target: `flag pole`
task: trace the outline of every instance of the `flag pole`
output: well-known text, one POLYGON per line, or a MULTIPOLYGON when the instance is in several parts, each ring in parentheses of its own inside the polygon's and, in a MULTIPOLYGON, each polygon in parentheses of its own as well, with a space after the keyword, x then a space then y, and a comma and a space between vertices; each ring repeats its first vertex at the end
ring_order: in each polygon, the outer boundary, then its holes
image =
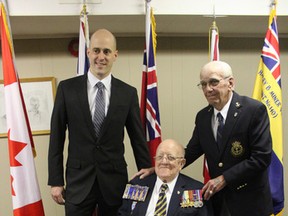
POLYGON ((89 47, 89 33, 88 14, 87 9, 86 2, 87 1, 83 0, 82 11, 81 9, 80 16, 79 36, 78 55, 78 60, 77 71, 77 75, 82 75, 87 73, 89 68, 89 61, 87 55, 87 50, 89 47))
MULTIPOLYGON (((209 48, 208 52, 209 52, 208 54, 209 58, 211 61, 214 60, 214 55, 211 54, 211 50, 212 51, 214 47, 212 49, 213 44, 211 44, 212 39, 213 35, 212 35, 214 32, 217 33, 219 39, 219 30, 216 24, 216 18, 215 9, 215 5, 213 5, 213 20, 212 24, 209 29, 209 39, 208 37, 209 43, 209 48)), ((218 46, 218 45, 217 43, 217 48, 218 46)), ((218 39, 217 42, 218 43, 218 39)))
MULTIPOLYGON (((88 26, 87 19, 84 19, 85 29, 85 40, 86 38, 87 47, 89 47, 89 30, 88 26)), ((87 10, 86 1, 87 0, 83 0, 83 4, 81 12, 80 11, 80 16, 84 17, 88 15, 89 14, 87 10)))

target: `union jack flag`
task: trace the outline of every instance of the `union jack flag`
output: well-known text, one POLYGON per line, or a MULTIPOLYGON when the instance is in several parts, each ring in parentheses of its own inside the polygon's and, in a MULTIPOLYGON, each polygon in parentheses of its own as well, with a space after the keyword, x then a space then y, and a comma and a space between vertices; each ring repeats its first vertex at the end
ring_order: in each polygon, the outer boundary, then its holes
POLYGON ((158 102, 157 77, 156 71, 155 56, 156 44, 155 21, 152 9, 150 6, 150 2, 151 1, 147 2, 146 21, 146 48, 144 51, 143 67, 142 78, 142 83, 141 106, 141 117, 144 130, 145 128, 146 138, 147 142, 150 153, 151 160, 154 165, 154 161, 153 157, 155 156, 157 147, 161 142, 161 133, 160 118, 158 102))
POLYGON ((270 128, 272 139, 273 150, 271 163, 269 169, 269 179, 273 202, 274 210, 274 215, 282 215, 284 208, 284 194, 283 171, 283 158, 282 113, 282 92, 281 85, 280 62, 280 57, 278 35, 276 9, 276 3, 273 3, 269 19, 269 23, 262 51, 261 57, 255 82, 255 85, 253 93, 253 98, 263 102, 267 107, 270 123, 270 128))

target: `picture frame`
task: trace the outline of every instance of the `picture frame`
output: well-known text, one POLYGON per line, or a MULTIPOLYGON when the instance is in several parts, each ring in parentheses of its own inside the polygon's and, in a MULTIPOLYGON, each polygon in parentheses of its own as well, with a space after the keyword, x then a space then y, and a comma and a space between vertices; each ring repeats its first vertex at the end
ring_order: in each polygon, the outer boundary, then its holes
MULTIPOLYGON (((55 99, 56 91, 56 81, 55 77, 41 77, 39 78, 26 78, 20 79, 20 83, 22 91, 27 113, 31 129, 32 135, 43 135, 50 134, 50 121, 55 99)), ((3 80, 0 80, 0 137, 7 137, 7 129, 6 118, 5 103, 4 88, 4 84, 3 80)))

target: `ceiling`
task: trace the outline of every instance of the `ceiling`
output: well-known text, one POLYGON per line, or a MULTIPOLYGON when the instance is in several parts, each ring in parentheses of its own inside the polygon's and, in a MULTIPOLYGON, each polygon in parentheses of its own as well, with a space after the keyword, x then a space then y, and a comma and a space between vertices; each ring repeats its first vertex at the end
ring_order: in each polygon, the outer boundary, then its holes
MULTIPOLYGON (((77 37, 79 32, 79 16, 11 16, 10 21, 14 40, 15 39, 48 38, 77 37)), ((193 37, 202 36, 208 36, 208 30, 212 23, 213 19, 212 17, 199 16, 193 15, 155 15, 157 25, 156 30, 158 36, 189 36, 193 37)), ((267 30, 268 22, 268 16, 229 16, 227 17, 217 17, 216 20, 219 31, 221 37, 264 37, 267 30)), ((145 28, 145 19, 144 15, 94 15, 89 16, 89 23, 90 33, 99 28, 107 28, 117 36, 144 36, 145 28)), ((277 20, 279 37, 288 38, 288 16, 278 16, 277 20)))

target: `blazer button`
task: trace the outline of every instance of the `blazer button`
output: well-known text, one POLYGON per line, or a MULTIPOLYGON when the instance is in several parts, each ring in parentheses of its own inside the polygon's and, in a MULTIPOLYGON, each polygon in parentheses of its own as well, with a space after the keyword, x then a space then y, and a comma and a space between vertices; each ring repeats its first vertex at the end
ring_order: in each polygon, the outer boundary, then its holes
POLYGON ((217 164, 219 165, 218 166, 221 168, 223 167, 223 163, 221 162, 217 164))

